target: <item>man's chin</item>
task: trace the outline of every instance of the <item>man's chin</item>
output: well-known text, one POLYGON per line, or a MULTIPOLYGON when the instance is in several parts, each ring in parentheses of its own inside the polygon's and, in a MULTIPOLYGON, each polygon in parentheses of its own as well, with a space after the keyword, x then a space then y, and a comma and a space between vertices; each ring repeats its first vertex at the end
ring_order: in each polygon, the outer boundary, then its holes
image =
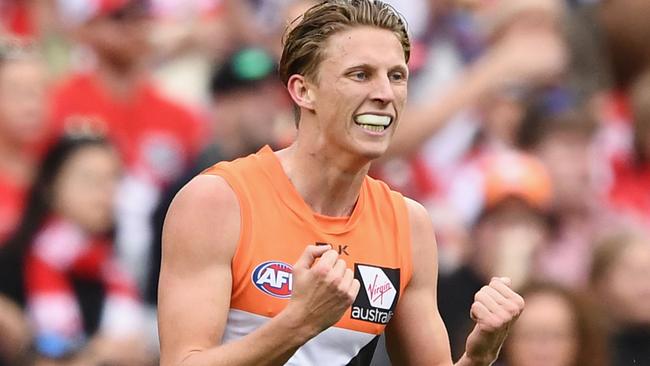
POLYGON ((388 144, 366 144, 365 146, 361 146, 358 151, 361 156, 365 159, 371 161, 381 158, 385 154, 388 149, 388 144))

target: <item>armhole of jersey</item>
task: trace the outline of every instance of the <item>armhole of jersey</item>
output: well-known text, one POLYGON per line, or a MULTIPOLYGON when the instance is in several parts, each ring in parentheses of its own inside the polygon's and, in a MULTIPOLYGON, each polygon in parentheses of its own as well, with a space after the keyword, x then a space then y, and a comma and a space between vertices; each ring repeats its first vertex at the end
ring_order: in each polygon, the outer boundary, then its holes
POLYGON ((406 198, 400 193, 392 191, 391 196, 397 215, 397 228, 405 228, 403 229, 399 229, 400 243, 403 243, 400 249, 402 267, 404 268, 405 276, 405 287, 408 286, 412 276, 412 257, 411 226, 411 222, 406 200, 406 198))
POLYGON ((239 236, 236 247, 231 260, 231 265, 237 261, 242 254, 241 253, 250 241, 251 235, 251 222, 252 216, 250 206, 242 187, 236 176, 235 176, 225 169, 222 169, 218 167, 214 167, 202 174, 206 174, 218 176, 225 180, 226 182, 236 195, 239 205, 240 215, 240 229, 239 236))

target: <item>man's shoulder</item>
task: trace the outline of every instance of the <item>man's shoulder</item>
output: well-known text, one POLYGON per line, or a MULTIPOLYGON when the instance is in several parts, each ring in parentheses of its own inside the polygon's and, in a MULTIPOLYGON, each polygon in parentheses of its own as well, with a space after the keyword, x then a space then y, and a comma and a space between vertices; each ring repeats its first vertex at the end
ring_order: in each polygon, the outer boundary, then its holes
POLYGON ((179 212, 183 215, 201 215, 209 212, 212 215, 224 216, 234 212, 238 212, 238 202, 234 192, 225 179, 217 175, 213 175, 199 174, 182 187, 173 200, 170 209, 170 214, 179 212))
POLYGON ((387 183, 381 180, 367 175, 365 179, 367 185, 371 187, 375 191, 380 190, 389 194, 395 198, 403 201, 407 208, 410 213, 414 213, 417 215, 421 215, 423 212, 426 213, 426 210, 422 204, 415 200, 405 196, 400 192, 391 188, 387 183))
POLYGON ((256 170, 260 168, 258 163, 261 152, 254 153, 229 160, 224 160, 216 162, 202 171, 202 175, 220 175, 232 173, 245 172, 252 170, 256 170))
POLYGON ((218 265, 225 265, 230 262, 237 246, 240 230, 240 215, 238 202, 233 192, 222 178, 217 176, 199 175, 193 179, 180 190, 173 200, 165 218, 162 237, 163 259, 167 256, 167 260, 194 268, 211 267, 218 265))

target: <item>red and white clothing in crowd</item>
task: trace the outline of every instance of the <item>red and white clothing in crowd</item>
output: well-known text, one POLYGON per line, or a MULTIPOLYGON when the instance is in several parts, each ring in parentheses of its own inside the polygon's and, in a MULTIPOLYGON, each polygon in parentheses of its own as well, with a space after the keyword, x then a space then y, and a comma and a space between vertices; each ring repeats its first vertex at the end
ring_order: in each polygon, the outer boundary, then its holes
POLYGON ((607 193, 610 205, 613 210, 645 225, 650 224, 650 162, 640 163, 636 161, 633 150, 633 119, 628 95, 622 92, 611 92, 606 97, 600 116, 603 126, 599 141, 599 145, 603 151, 604 158, 610 162, 610 170, 607 179, 607 193))
POLYGON ((622 213, 645 225, 650 225, 650 162, 644 164, 640 163, 635 163, 632 159, 622 160, 623 159, 613 162, 613 171, 614 181, 611 188, 609 196, 610 202, 614 210, 622 213))
POLYGON ((160 193, 165 186, 178 178, 193 160, 202 147, 204 140, 201 123, 190 111, 166 98, 149 81, 144 81, 132 91, 130 98, 121 100, 111 95, 94 73, 79 73, 72 76, 53 92, 53 115, 54 136, 89 120, 102 128, 121 153, 125 166, 125 177, 117 193, 116 216, 118 230, 115 239, 123 262, 142 287, 146 279, 146 265, 152 236, 151 215, 157 204, 160 193))
POLYGON ((25 260, 25 283, 28 313, 35 332, 36 346, 39 352, 50 357, 59 357, 74 351, 84 343, 91 334, 85 334, 84 325, 85 319, 73 285, 75 280, 83 280, 99 284, 105 293, 98 330, 104 335, 118 337, 137 334, 141 331, 142 321, 141 307, 135 284, 114 258, 112 244, 108 238, 101 236, 91 236, 73 223, 60 218, 53 217, 48 220, 35 238, 25 260))

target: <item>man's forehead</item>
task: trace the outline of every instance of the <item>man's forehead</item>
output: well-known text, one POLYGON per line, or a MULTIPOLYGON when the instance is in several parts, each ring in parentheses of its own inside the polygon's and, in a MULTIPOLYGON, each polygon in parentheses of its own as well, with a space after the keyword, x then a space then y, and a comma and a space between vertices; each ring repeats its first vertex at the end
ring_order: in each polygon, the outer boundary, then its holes
POLYGON ((395 64, 394 66, 405 65, 405 58, 403 48, 397 36, 393 32, 383 29, 368 27, 356 27, 333 34, 324 44, 323 55, 323 60, 327 60, 340 63, 348 64, 361 63, 368 64, 389 62, 395 64))

